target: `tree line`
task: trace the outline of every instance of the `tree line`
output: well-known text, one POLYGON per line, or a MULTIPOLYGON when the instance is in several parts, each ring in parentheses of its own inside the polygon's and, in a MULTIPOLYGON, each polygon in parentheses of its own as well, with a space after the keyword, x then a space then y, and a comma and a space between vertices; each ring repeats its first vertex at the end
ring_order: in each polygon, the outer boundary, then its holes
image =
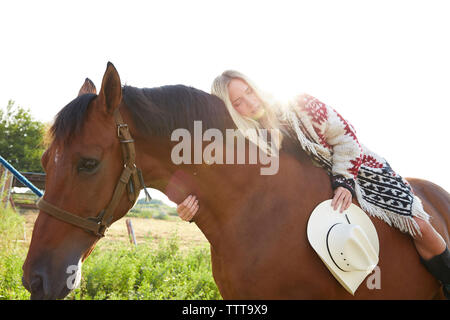
POLYGON ((44 142, 44 138, 47 127, 47 125, 35 119, 32 115, 29 109, 20 106, 16 106, 14 101, 10 100, 5 108, 0 108, 0 155, 19 171, 24 172, 44 172, 40 160, 42 155, 46 148, 44 142))

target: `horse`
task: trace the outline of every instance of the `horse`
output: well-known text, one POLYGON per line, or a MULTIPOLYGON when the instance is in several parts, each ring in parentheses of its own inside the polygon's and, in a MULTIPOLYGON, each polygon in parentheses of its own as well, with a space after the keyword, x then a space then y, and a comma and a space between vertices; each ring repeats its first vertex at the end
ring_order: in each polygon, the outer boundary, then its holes
MULTIPOLYGON (((279 153, 279 171, 272 175, 262 175, 260 170, 265 164, 247 162, 237 164, 199 163, 174 163, 171 153, 177 142, 171 140, 171 133, 179 127, 193 133, 195 121, 201 121, 204 129, 213 128, 222 131, 236 128, 222 101, 218 98, 195 88, 177 85, 148 88, 122 87, 117 69, 109 62, 98 95, 88 78, 78 96, 58 113, 51 129, 52 141, 42 157, 42 165, 47 174, 44 198, 46 202, 83 219, 96 216, 115 198, 116 205, 111 212, 111 223, 121 219, 133 205, 135 199, 125 192, 116 197, 114 186, 118 184, 124 169, 123 144, 117 137, 118 127, 114 120, 114 113, 120 112, 134 142, 135 150, 135 164, 142 172, 142 184, 165 193, 172 202, 181 203, 189 194, 195 194, 201 205, 193 221, 210 243, 212 275, 222 297, 228 299, 420 299, 443 298, 438 281, 422 265, 411 238, 377 218, 370 217, 378 233, 380 250, 379 258, 380 284, 376 289, 363 283, 352 296, 336 281, 309 244, 306 231, 308 219, 315 206, 333 196, 329 177, 325 170, 315 165, 301 148, 290 139, 284 138, 279 153)), ((72 290, 67 284, 67 268, 72 265, 80 267, 92 251, 100 238, 99 233, 89 232, 58 218, 41 209, 34 225, 30 246, 23 267, 23 285, 31 294, 30 299, 62 299, 72 290)), ((432 219, 432 224, 448 243, 450 196, 444 189, 428 181, 412 178, 408 180, 432 219)), ((237 151, 236 147, 224 150, 224 154, 237 151)), ((251 144, 245 144, 246 152, 251 144)))

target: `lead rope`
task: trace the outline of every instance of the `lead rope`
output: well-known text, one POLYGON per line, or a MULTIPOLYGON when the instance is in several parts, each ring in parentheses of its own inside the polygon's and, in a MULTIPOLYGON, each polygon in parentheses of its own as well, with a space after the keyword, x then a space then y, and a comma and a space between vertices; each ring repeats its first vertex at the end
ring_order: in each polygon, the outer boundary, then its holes
POLYGON ((137 172, 141 187, 143 188, 145 194, 146 200, 146 202, 148 202, 152 199, 145 185, 145 184, 141 170, 138 168, 136 168, 137 172))

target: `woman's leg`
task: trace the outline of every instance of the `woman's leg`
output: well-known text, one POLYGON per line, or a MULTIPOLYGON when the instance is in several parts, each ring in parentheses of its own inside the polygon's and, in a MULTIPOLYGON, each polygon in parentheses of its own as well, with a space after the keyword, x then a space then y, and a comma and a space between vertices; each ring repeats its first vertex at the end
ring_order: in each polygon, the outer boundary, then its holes
POLYGON ((444 240, 438 232, 434 228, 429 221, 416 217, 414 219, 418 225, 421 231, 421 235, 417 235, 412 239, 414 239, 414 243, 419 254, 424 260, 428 260, 439 254, 443 253, 446 248, 446 244, 444 240))
POLYGON ((418 218, 414 218, 421 230, 421 235, 416 235, 414 238, 414 243, 421 258, 421 261, 430 273, 443 284, 443 291, 446 298, 450 300, 450 252, 444 240, 428 221, 418 218))

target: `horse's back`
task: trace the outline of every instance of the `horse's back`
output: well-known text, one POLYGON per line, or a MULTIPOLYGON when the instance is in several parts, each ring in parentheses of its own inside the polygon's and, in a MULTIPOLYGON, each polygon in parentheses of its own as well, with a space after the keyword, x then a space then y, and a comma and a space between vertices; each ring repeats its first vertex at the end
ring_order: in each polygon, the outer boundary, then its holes
MULTIPOLYGON (((278 174, 270 177, 259 177, 260 183, 251 189, 255 197, 245 199, 252 207, 251 211, 245 208, 234 208, 242 213, 234 215, 235 222, 226 224, 231 227, 228 232, 223 232, 224 237, 229 234, 234 235, 236 240, 223 257, 212 249, 213 275, 224 299, 432 299, 439 291, 439 284, 420 262, 419 257, 410 236, 390 226, 379 218, 369 216, 376 228, 380 243, 380 254, 377 274, 364 280, 353 297, 337 282, 309 244, 306 235, 307 223, 311 212, 317 204, 332 197, 333 193, 328 175, 323 169, 315 167, 308 158, 303 159, 298 152, 280 152, 280 166, 278 174), (379 286, 372 286, 372 279, 379 286), (235 255, 228 259, 226 255, 235 255), (268 184, 271 191, 267 193, 268 184), (260 197, 268 194, 272 196, 260 197)), ((439 222, 441 230, 448 231, 448 209, 449 197, 442 188, 436 188, 427 181, 412 179, 411 184, 423 202, 426 211, 439 222), (440 215, 446 215, 445 219, 440 215)), ((355 198, 353 204, 359 205, 355 198)))
MULTIPOLYGON (((420 299, 439 298, 441 294, 437 281, 425 268, 419 260, 419 256, 415 248, 410 236, 395 229, 376 217, 370 217, 376 228, 378 233, 380 244, 380 261, 378 265, 381 275, 381 290, 367 290, 366 286, 361 285, 354 298, 369 299, 420 299)), ((421 199, 424 209, 431 217, 430 221, 437 231, 448 241, 450 196, 444 189, 429 181, 413 178, 407 178, 408 182, 411 184, 414 194, 421 199)))

